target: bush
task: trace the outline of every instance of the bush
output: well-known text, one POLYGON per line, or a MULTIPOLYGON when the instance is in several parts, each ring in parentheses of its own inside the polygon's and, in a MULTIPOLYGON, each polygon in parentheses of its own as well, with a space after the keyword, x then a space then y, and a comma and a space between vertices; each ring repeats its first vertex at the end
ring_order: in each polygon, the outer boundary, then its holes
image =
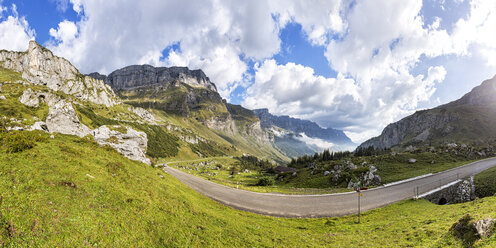
POLYGON ((37 132, 17 131, 13 131, 15 132, 7 133, 3 138, 3 143, 6 149, 6 153, 15 153, 24 151, 32 148, 36 145, 36 141, 42 141, 43 137, 37 132))
POLYGON ((275 182, 273 178, 271 177, 263 177, 261 178, 260 178, 256 185, 259 186, 270 186, 274 184, 275 182))

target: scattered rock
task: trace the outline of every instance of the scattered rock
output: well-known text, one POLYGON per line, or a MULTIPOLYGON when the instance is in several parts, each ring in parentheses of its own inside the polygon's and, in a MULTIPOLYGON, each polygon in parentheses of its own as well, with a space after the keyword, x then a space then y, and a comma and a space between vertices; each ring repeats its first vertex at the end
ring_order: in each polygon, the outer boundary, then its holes
POLYGON ((324 174, 324 176, 327 176, 331 173, 329 171, 325 171, 324 174))
POLYGON ((448 142, 447 147, 452 148, 456 148, 458 145, 455 143, 449 143, 448 142))
POLYGON ((409 158, 411 159, 408 159, 408 163, 412 164, 417 162, 417 160, 413 158, 409 158))
POLYGON ((139 116, 144 122, 151 124, 157 124, 156 121, 156 120, 152 113, 151 113, 145 109, 138 107, 129 107, 128 110, 139 116))

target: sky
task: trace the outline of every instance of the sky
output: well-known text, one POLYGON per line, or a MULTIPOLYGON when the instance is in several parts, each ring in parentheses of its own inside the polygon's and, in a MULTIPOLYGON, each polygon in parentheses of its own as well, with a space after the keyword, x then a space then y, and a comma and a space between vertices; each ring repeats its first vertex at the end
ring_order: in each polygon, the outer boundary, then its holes
POLYGON ((186 66, 192 69, 202 69, 216 85, 221 96, 234 104, 240 104, 249 109, 268 108, 271 113, 316 121, 321 127, 330 127, 343 130, 354 142, 359 143, 379 134, 385 126, 421 109, 431 108, 457 99, 485 80, 496 75, 496 0, 262 0, 240 1, 216 0, 144 0, 140 1, 90 0, 0 0, 0 49, 25 51, 31 38, 71 62, 83 73, 99 72, 105 74, 131 64, 150 64, 156 66, 186 66))

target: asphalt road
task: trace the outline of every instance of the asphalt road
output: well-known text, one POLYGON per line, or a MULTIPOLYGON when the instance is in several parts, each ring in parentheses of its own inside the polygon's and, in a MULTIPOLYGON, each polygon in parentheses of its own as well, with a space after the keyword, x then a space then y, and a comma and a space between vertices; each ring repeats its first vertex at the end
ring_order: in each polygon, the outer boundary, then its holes
MULTIPOLYGON (((206 196, 223 204, 239 209, 260 214, 280 217, 303 218, 330 217, 347 215, 357 213, 357 203, 358 193, 352 192, 334 194, 314 195, 292 195, 273 193, 260 193, 232 188, 209 181, 189 174, 170 167, 164 167, 164 171, 172 175, 193 189, 206 196)), ((432 190, 461 178, 465 178, 492 167, 496 165, 496 158, 489 158, 421 178, 408 181, 385 187, 378 187, 373 189, 362 191, 361 206, 362 211, 373 209, 416 196, 417 192, 421 194, 432 190)))

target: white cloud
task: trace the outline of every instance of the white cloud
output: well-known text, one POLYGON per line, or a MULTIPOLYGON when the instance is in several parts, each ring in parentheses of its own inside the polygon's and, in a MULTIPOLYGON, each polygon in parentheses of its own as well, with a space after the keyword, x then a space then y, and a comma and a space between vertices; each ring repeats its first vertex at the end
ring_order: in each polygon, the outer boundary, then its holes
POLYGON ((264 63, 255 67, 255 83, 247 89, 245 100, 242 105, 252 109, 266 107, 272 113, 278 115, 289 115, 300 118, 313 120, 323 126, 328 127, 340 128, 346 130, 354 142, 361 142, 375 134, 379 133, 383 126, 393 121, 399 116, 403 116, 409 113, 417 107, 419 102, 429 100, 435 90, 435 84, 443 81, 447 71, 441 66, 428 68, 426 78, 422 75, 413 76, 407 73, 392 73, 379 78, 375 78, 366 84, 360 84, 352 78, 347 78, 340 74, 335 78, 327 78, 315 75, 313 69, 308 67, 291 63, 284 65, 279 65, 273 60, 266 60, 264 63))
POLYGON ((49 31, 50 36, 61 42, 66 43, 72 42, 75 39, 78 32, 77 27, 74 22, 73 22, 65 20, 64 21, 59 23, 58 26, 58 30, 51 28, 49 31))
POLYGON ((183 65, 194 69, 201 68, 217 85, 222 96, 228 97, 230 92, 244 79, 247 68, 246 62, 240 59, 241 56, 258 60, 270 57, 279 51, 280 41, 278 36, 279 28, 273 20, 266 1, 222 2, 213 0, 167 1, 134 1, 122 2, 85 0, 71 0, 75 11, 85 16, 76 24, 77 28, 63 28, 61 22, 57 31, 50 33, 59 42, 52 42, 47 45, 57 54, 68 58, 84 72, 97 71, 107 73, 130 64, 147 63, 158 66, 165 65, 183 65), (161 54, 164 49, 173 44, 179 44, 180 48, 163 58, 161 54), (117 13, 124 18, 115 18, 107 13, 117 13), (74 29, 80 32, 73 33, 74 29))
POLYGON ((279 24, 282 28, 288 22, 293 21, 301 24, 304 31, 308 37, 307 37, 314 45, 324 45, 327 41, 327 36, 332 33, 339 33, 344 31, 346 26, 341 17, 345 8, 345 4, 340 0, 312 0, 302 1, 294 0, 290 1, 286 0, 271 0, 269 3, 273 12, 278 18, 279 24))
POLYGON ((335 147, 335 144, 326 141, 318 138, 313 138, 309 137, 304 133, 300 133, 299 136, 295 136, 295 138, 311 146, 315 146, 316 147, 320 150, 329 149, 335 147))
MULTIPOLYGON (((13 15, 8 16, 5 20, 0 16, 0 49, 20 51, 24 51, 27 49, 29 40, 34 39, 35 35, 35 31, 30 28, 28 23, 24 17, 19 17, 17 11, 16 5, 14 3, 11 8, 13 15)), ((6 7, 0 5, 0 14, 7 11, 6 7)))
POLYGON ((51 2, 55 2, 56 6, 58 11, 65 12, 67 9, 69 5, 69 0, 50 0, 51 2))

